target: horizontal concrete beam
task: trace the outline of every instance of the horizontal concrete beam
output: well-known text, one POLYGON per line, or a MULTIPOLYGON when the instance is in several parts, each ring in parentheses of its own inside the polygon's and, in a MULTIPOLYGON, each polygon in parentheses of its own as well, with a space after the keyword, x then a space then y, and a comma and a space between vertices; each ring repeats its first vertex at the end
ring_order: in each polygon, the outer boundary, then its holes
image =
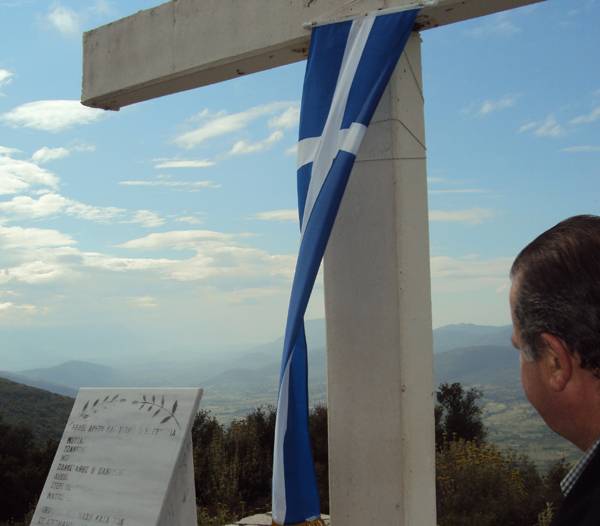
MULTIPOLYGON (((310 34, 302 25, 314 21, 337 20, 374 10, 405 5, 415 0, 364 0, 350 3, 344 0, 172 0, 166 3, 84 33, 82 101, 87 106, 116 110, 124 106, 165 95, 206 85, 302 60, 306 57, 310 34)), ((418 18, 417 29, 427 29, 537 2, 542 0, 441 0, 437 6, 424 9, 418 18)))

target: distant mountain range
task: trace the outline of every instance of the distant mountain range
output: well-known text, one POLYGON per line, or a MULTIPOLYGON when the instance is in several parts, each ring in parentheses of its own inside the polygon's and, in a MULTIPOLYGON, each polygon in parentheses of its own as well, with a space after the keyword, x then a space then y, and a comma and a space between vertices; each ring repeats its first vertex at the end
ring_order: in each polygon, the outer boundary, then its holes
POLYGON ((443 353, 454 349, 461 348, 479 346, 510 346, 512 329, 511 325, 503 326, 483 326, 471 324, 455 324, 441 327, 433 331, 434 351, 435 354, 443 353))
MULTIPOLYGON (((0 372, 0 376, 24 384, 56 393, 73 396, 79 387, 149 386, 202 386, 206 393, 201 405, 226 422, 245 415, 258 405, 275 405, 279 373, 282 342, 282 338, 250 349, 244 352, 228 353, 209 359, 191 356, 187 362, 146 360, 119 368, 79 361, 69 361, 53 367, 10 372, 0 372)), ((573 456, 573 450, 563 448, 563 443, 549 432, 522 395, 519 378, 519 355, 510 345, 511 326, 484 326, 461 324, 442 327, 434 330, 435 375, 436 385, 443 382, 460 382, 466 386, 476 386, 484 392, 484 413, 491 437, 498 443, 520 449, 544 464, 562 453, 573 456)), ((310 396, 312 403, 326 402, 326 341, 324 320, 311 320, 306 323, 309 354, 310 396)))
MULTIPOLYGON (((150 358, 117 368, 81 361, 70 361, 51 367, 22 370, 17 372, 0 372, 0 376, 26 385, 73 397, 79 387, 152 386, 202 386, 205 390, 204 406, 226 421, 243 415, 256 406, 274 404, 276 400, 283 337, 242 352, 224 353, 220 356, 194 357, 192 353, 187 361, 157 361, 150 358)), ((442 327, 433 331, 437 382, 460 381, 468 385, 516 385, 518 363, 515 353, 508 348, 511 327, 484 326, 461 324, 442 327)), ((326 401, 326 334, 325 319, 306 321, 306 329, 309 351, 310 396, 314 404, 326 401)))
POLYGON ((119 373, 110 367, 81 361, 69 361, 53 367, 45 368, 24 370, 19 373, 22 377, 31 379, 35 381, 43 381, 48 382, 54 385, 65 385, 77 389, 81 387, 90 387, 96 385, 100 379, 105 385, 112 385, 119 378, 119 373))
MULTIPOLYGON (((283 340, 281 338, 243 352, 225 353, 218 360, 191 356, 188 361, 161 362, 149 359, 118 368, 81 361, 68 361, 52 367, 22 370, 15 372, 0 372, 0 376, 14 381, 72 397, 79 387, 147 386, 204 386, 207 398, 205 402, 211 405, 211 396, 224 396, 228 393, 240 394, 250 404, 255 402, 253 395, 260 395, 261 400, 275 399, 283 340)), ((515 352, 506 352, 510 336, 510 327, 482 326, 463 324, 442 327, 434 331, 434 351, 436 355, 436 370, 439 381, 459 380, 469 384, 497 382, 488 375, 497 375, 499 370, 504 370, 507 378, 515 371, 515 352), (464 351, 464 348, 489 347, 481 353, 464 351), (488 367, 490 358, 494 363, 494 367, 488 367), (499 369, 496 362, 502 364, 499 369)), ((326 380, 326 338, 325 321, 321 319, 306 321, 307 339, 309 343, 309 370, 313 396, 324 399, 326 380)))
POLYGON ((519 360, 518 352, 509 346, 490 345, 473 345, 475 346, 457 348, 435 355, 435 375, 437 383, 450 382, 458 382, 468 385, 485 385, 518 387, 520 385, 519 360))

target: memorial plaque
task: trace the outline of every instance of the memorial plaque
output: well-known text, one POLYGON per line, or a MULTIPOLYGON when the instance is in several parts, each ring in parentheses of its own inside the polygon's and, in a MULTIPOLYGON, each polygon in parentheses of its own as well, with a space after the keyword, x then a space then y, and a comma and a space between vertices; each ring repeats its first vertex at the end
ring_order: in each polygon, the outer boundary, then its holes
POLYGON ((200 389, 131 388, 125 389, 89 389, 80 389, 32 520, 32 526, 193 526, 197 525, 195 496, 191 428, 202 394, 200 389))

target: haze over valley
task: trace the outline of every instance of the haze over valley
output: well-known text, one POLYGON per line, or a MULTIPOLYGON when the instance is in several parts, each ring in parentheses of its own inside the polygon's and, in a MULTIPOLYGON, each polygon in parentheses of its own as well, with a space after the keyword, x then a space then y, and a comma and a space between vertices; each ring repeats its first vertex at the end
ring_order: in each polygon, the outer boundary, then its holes
MULTIPOLYGON (((168 359, 169 353, 150 354, 148 358, 124 362, 122 366, 71 360, 53 366, 0 372, 1 378, 72 398, 80 387, 163 386, 201 386, 205 392, 201 407, 210 411, 224 423, 243 417, 256 407, 275 404, 282 346, 282 338, 252 348, 206 355, 189 353, 187 360, 168 359)), ((492 441, 528 455, 542 465, 561 457, 576 458, 576 451, 547 429, 539 417, 524 398, 520 387, 518 354, 510 344, 511 326, 486 326, 467 324, 457 324, 434 329, 435 384, 459 382, 468 387, 475 386, 483 392, 484 419, 492 441)), ((306 326, 309 345, 309 391, 312 405, 326 402, 326 341, 324 319, 308 320, 306 326)), ((16 406, 11 402, 0 407, 0 412, 6 413, 9 419, 19 420, 12 407, 19 406, 21 413, 27 413, 20 401, 16 406)), ((61 402, 56 410, 66 420, 68 403, 61 402)), ((0 386, 4 390, 14 391, 14 384, 5 383, 0 386)))

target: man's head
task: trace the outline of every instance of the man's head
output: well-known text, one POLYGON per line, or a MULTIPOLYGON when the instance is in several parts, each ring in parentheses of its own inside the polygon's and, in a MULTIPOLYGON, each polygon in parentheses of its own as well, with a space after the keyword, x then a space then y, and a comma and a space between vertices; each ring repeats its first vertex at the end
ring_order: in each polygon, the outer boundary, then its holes
MULTIPOLYGON (((572 423, 573 412, 585 409, 586 397, 593 397, 589 404, 600 403, 600 299, 600 216, 576 216, 560 223, 542 234, 523 249, 514 261, 511 271, 511 310, 513 318, 513 344, 522 351, 522 380, 525 393, 550 427, 581 447, 585 441, 573 434, 581 434, 583 430, 572 431, 569 426, 582 427, 572 423)), ((595 433, 587 429, 586 434, 595 433)))

